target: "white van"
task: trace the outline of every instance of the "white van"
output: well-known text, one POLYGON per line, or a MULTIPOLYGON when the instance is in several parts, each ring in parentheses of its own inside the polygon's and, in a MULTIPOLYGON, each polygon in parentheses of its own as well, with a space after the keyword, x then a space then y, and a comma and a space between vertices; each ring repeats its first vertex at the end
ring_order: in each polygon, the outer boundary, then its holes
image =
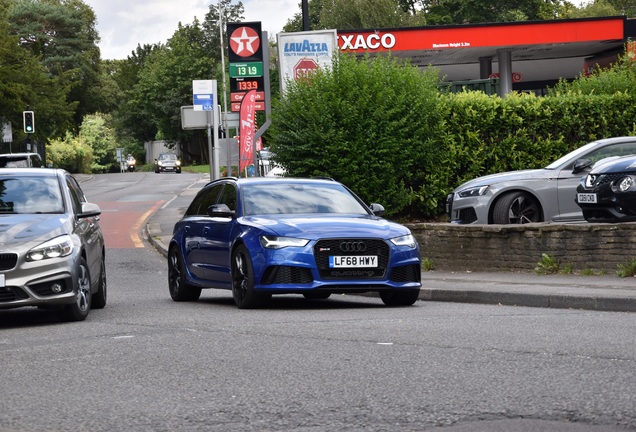
POLYGON ((43 167, 43 163, 41 158, 38 153, 12 153, 8 154, 0 154, 0 168, 29 168, 33 167, 38 168, 43 167))

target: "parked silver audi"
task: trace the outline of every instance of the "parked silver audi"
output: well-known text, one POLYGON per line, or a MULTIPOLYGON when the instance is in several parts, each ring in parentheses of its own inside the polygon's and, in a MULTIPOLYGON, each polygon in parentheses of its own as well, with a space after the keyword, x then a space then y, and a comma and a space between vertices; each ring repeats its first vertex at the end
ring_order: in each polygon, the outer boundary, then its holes
POLYGON ((86 318, 91 308, 102 308, 106 305, 107 293, 104 238, 98 221, 101 210, 96 204, 88 203, 76 179, 62 169, 4 168, 0 170, 0 309, 34 306, 55 309, 62 321, 80 321, 86 318))
POLYGON ((575 201, 577 187, 581 178, 587 174, 595 163, 608 157, 636 154, 636 136, 603 139, 591 142, 565 155, 544 168, 515 171, 489 175, 472 180, 461 185, 448 195, 446 208, 450 222, 464 224, 520 224, 536 222, 585 222, 581 210, 575 201))

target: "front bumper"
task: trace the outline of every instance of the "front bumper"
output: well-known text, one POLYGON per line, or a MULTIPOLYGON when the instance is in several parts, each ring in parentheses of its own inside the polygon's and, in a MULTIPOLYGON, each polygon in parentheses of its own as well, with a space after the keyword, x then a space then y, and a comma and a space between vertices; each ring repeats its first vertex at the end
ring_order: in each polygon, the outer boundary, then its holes
POLYGON ((489 216, 489 208, 490 200, 489 196, 483 196, 464 198, 458 197, 457 193, 452 193, 447 196, 446 205, 446 212, 451 223, 464 224, 488 224, 489 216))
MULTIPOLYGON (((370 268, 345 268, 337 269, 329 268, 329 255, 342 254, 333 252, 333 242, 323 240, 316 242, 311 242, 303 248, 285 248, 277 250, 264 250, 253 257, 256 283, 254 289, 274 293, 300 293, 314 291, 341 293, 380 291, 396 289, 419 289, 421 285, 421 266, 418 248, 399 247, 391 246, 385 240, 365 239, 369 244, 369 255, 377 255, 379 260, 378 267, 370 268)), ((355 256, 356 252, 346 255, 355 256)))
POLYGON ((9 270, 0 272, 4 277, 4 283, 0 280, 0 309, 8 309, 26 306, 37 306, 41 307, 71 304, 75 302, 78 275, 77 273, 79 254, 74 253, 66 257, 51 259, 39 262, 25 262, 23 256, 19 257, 15 267, 9 270))

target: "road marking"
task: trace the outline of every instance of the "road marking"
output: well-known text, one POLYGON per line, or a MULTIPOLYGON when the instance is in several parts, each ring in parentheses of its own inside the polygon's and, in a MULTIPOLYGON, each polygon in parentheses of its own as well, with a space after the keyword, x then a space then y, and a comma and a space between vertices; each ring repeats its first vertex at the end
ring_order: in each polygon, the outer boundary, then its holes
POLYGON ((144 222, 159 208, 164 202, 163 200, 158 202, 150 209, 146 212, 139 218, 137 222, 131 229, 130 236, 135 248, 143 248, 144 244, 139 235, 139 231, 144 222))

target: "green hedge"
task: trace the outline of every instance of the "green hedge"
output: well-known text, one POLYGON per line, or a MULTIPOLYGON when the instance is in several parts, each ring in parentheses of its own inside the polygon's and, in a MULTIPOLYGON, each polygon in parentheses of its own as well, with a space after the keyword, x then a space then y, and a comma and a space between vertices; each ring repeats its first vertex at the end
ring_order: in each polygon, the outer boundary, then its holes
POLYGON ((592 140, 609 137, 636 134, 636 96, 631 92, 608 94, 585 94, 581 91, 555 92, 548 97, 513 93, 504 98, 473 91, 453 94, 438 92, 436 73, 432 70, 421 72, 389 58, 361 59, 344 56, 337 59, 333 69, 319 72, 310 79, 290 84, 286 95, 274 107, 270 143, 278 161, 294 176, 330 176, 350 186, 366 201, 384 203, 389 216, 436 219, 443 215, 445 198, 450 191, 464 181, 486 174, 512 170, 543 167, 564 154, 592 140))

